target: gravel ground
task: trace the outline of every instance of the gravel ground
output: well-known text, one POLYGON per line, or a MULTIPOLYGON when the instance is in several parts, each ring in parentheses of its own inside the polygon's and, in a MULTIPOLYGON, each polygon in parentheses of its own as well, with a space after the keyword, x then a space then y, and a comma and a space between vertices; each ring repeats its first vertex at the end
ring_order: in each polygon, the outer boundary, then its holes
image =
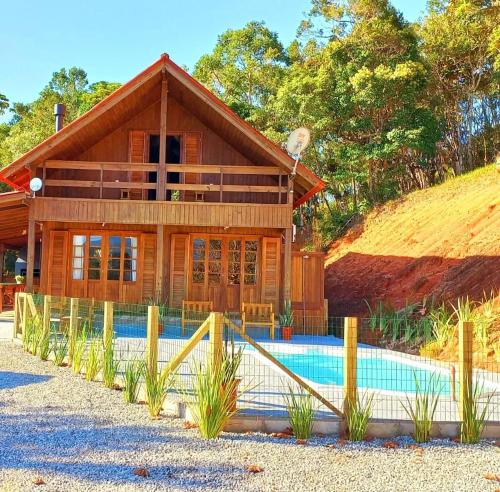
POLYGON ((500 475, 500 448, 492 442, 484 442, 477 446, 465 446, 443 440, 415 449, 410 438, 396 438, 397 449, 383 448, 384 441, 378 440, 363 444, 343 443, 332 437, 313 438, 306 446, 297 444, 291 439, 281 439, 259 434, 246 435, 226 434, 216 441, 204 441, 198 438, 196 430, 185 430, 180 420, 165 418, 155 421, 149 419, 145 408, 139 405, 125 405, 120 392, 109 390, 99 383, 90 383, 74 375, 66 368, 59 368, 22 352, 20 347, 9 342, 0 342, 0 491, 159 490, 174 490, 337 491, 494 491, 500 489, 500 481, 485 479, 485 474, 500 475), (144 466, 151 475, 147 478, 134 475, 133 469, 144 466), (250 473, 246 468, 254 464, 264 470, 259 473, 250 473), (33 483, 37 477, 43 478, 44 485, 38 486, 33 483))

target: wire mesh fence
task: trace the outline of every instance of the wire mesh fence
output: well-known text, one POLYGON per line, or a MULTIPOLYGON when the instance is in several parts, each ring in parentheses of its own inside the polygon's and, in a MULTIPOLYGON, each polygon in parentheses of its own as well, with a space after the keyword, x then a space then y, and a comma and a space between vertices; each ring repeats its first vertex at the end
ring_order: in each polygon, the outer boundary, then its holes
MULTIPOLYGON (((238 408, 240 412, 249 415, 286 416, 288 392, 308 391, 320 396, 317 400, 317 416, 327 418, 336 416, 334 410, 342 411, 346 395, 349 369, 354 364, 354 390, 358 401, 372 406, 372 418, 409 420, 408 410, 415 405, 419 395, 428 395, 437 400, 434 421, 460 422, 460 400, 464 361, 471 366, 471 392, 480 411, 486 409, 486 421, 500 421, 500 354, 489 341, 496 338, 490 335, 485 344, 485 333, 495 329, 475 323, 471 326, 470 354, 459 353, 463 348, 458 326, 450 326, 445 337, 437 333, 435 325, 426 319, 405 320, 395 317, 382 320, 372 318, 356 319, 356 342, 353 361, 346 351, 346 318, 341 317, 301 319, 299 326, 286 330, 277 323, 273 328, 267 324, 245 324, 239 313, 224 313, 217 317, 218 328, 222 335, 222 350, 225 357, 233 357, 240 349, 243 353, 236 373, 239 381, 238 408)), ((112 303, 111 332, 115 358, 118 362, 118 379, 122 376, 128 361, 145 360, 154 346, 159 372, 165 371, 182 354, 175 369, 177 395, 171 397, 181 399, 191 391, 197 365, 206 365, 214 351, 211 328, 206 324, 213 314, 202 311, 186 311, 159 306, 155 320, 156 326, 152 326, 148 305, 112 303), (157 339, 153 345, 150 339, 157 334, 157 339)), ((67 337, 72 330, 87 336, 83 358, 87 358, 92 339, 106 337, 106 308, 104 302, 80 298, 77 303, 68 298, 50 297, 50 332, 55 339, 67 337)), ((35 310, 26 309, 30 316, 44 316, 44 297, 38 296, 31 299, 35 310)), ((15 305, 22 311, 27 297, 15 305)))

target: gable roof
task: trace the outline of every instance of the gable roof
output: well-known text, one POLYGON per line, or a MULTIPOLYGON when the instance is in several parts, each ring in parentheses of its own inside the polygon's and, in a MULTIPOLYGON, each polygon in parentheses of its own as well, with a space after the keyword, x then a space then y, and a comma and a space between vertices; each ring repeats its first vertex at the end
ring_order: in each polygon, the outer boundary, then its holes
MULTIPOLYGON (((155 90, 156 86, 160 87, 163 71, 167 75, 169 82, 169 93, 183 104, 206 124, 240 149, 250 151, 264 160, 280 167, 289 172, 293 169, 295 160, 281 148, 237 115, 232 110, 200 83, 172 61, 165 53, 158 60, 97 104, 90 110, 61 129, 14 161, 0 172, 0 179, 18 190, 27 190, 29 186, 30 166, 37 165, 50 158, 68 159, 89 147, 129 119, 146 106, 155 102, 159 97, 160 91, 155 90)), ((305 166, 299 162, 294 185, 297 198, 293 206, 300 205, 324 187, 323 181, 305 166)))

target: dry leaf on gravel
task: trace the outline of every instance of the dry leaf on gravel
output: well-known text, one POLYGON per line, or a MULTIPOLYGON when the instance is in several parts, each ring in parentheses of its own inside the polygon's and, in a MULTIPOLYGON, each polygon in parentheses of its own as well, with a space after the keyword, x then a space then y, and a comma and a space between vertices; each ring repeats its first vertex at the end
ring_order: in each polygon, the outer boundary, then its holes
POLYGON ((250 465, 247 467, 247 471, 251 473, 260 473, 264 471, 265 470, 261 467, 257 465, 250 465))
POLYGON ((45 483, 44 479, 41 477, 35 477, 33 480, 33 484, 36 485, 44 485, 45 483))
POLYGON ((326 448, 330 448, 334 449, 336 448, 335 444, 331 443, 330 444, 326 444, 325 446, 326 448))
POLYGON ((307 440, 303 439, 297 439, 296 442, 296 444, 301 445, 306 445, 308 444, 307 440))
POLYGON ((486 480, 495 481, 500 481, 500 475, 498 475, 491 473, 487 473, 483 475, 486 480))
POLYGON ((133 474, 137 476, 140 476, 146 478, 150 476, 150 474, 148 470, 146 468, 142 467, 138 467, 133 470, 133 474))
POLYGON ((289 434, 284 432, 273 432, 275 433, 271 433, 270 436, 276 438, 287 439, 293 437, 289 434))
POLYGON ((399 445, 397 442, 391 441, 387 441, 383 443, 382 446, 383 447, 387 449, 395 449, 400 446, 399 445))
POLYGON ((183 424, 183 428, 186 429, 193 429, 198 427, 199 426, 195 423, 190 421, 185 421, 183 424))

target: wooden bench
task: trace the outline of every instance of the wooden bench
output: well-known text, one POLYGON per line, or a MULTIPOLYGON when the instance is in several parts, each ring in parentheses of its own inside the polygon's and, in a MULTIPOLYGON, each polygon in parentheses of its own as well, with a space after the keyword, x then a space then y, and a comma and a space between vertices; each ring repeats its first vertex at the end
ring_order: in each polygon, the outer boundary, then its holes
POLYGON ((183 300, 182 303, 181 331, 181 335, 185 336, 185 324, 200 324, 207 319, 202 317, 213 311, 213 301, 195 301, 183 300))
POLYGON ((242 303, 241 308, 242 332, 245 333, 247 326, 260 326, 269 327, 271 340, 275 338, 275 316, 273 310, 273 305, 271 304, 242 303))

